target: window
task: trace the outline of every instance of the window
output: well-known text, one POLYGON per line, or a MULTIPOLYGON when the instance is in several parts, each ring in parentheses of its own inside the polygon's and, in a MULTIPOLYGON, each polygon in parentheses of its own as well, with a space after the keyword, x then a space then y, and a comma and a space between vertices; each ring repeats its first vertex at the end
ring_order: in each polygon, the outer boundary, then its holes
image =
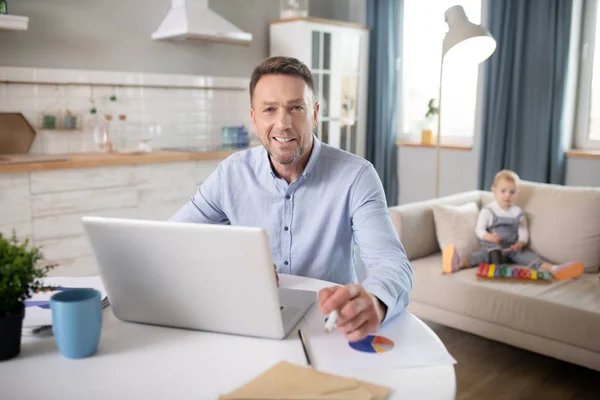
POLYGON ((599 16, 600 8, 597 0, 587 0, 583 8, 580 69, 578 88, 577 113, 575 131, 575 148, 600 149, 600 41, 599 16))
MULTIPOLYGON (((447 29, 444 19, 444 14, 447 9, 455 5, 461 5, 470 21, 476 24, 481 23, 481 0, 404 0, 404 18, 402 40, 402 72, 402 97, 400 115, 400 139, 420 142, 422 129, 431 129, 436 136, 437 131, 437 117, 426 118, 429 101, 434 98, 436 108, 438 103, 439 82, 442 42, 447 29)), ((475 123, 479 66, 458 62, 454 64, 445 61, 444 68, 442 103, 442 144, 472 144, 475 123)))

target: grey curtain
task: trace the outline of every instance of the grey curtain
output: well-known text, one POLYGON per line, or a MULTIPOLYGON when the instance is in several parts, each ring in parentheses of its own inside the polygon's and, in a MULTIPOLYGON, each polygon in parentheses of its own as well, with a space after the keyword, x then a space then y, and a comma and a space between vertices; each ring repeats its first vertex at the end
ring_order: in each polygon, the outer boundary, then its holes
POLYGON ((386 195, 388 206, 396 205, 398 196, 396 131, 397 123, 397 81, 400 77, 396 67, 396 61, 400 51, 399 38, 402 22, 402 0, 378 0, 376 1, 367 1, 367 23, 370 28, 370 36, 368 109, 366 158, 373 164, 381 179, 386 195))
POLYGON ((497 41, 497 48, 486 64, 484 122, 479 174, 480 189, 490 189, 495 173, 504 168, 515 170, 522 179, 539 182, 563 184, 564 180, 564 165, 563 140, 560 127, 562 118, 569 46, 572 6, 572 0, 504 0, 488 2, 488 28, 497 41))

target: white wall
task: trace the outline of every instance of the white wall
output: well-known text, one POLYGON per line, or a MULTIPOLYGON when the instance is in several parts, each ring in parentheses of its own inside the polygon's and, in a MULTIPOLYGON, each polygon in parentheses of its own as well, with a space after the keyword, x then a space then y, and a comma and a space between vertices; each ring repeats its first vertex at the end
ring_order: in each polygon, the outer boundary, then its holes
MULTIPOLYGON (((435 191, 434 179, 435 175, 435 149, 428 148, 398 147, 399 204, 403 204, 433 198, 435 191)), ((477 156, 475 151, 448 150, 442 148, 440 160, 440 196, 444 196, 477 188, 477 175, 478 171, 477 156)))
POLYGON ((587 186, 600 187, 600 159, 584 158, 568 158, 566 166, 566 173, 565 177, 566 185, 573 186, 587 186))
MULTIPOLYGON (((249 46, 195 42, 151 41, 150 36, 165 16, 170 5, 170 0, 13 0, 8 2, 10 14, 29 16, 29 29, 24 32, 8 31, 0 33, 0 65, 14 66, 171 73, 199 74, 217 76, 249 76, 253 67, 268 56, 268 21, 279 18, 279 0, 210 0, 208 5, 211 9, 242 29, 253 34, 253 40, 249 46)), ((310 16, 361 22, 364 18, 364 0, 310 0, 310 16)))
MULTIPOLYGON (((398 153, 399 205, 434 198, 434 176, 435 150, 427 148, 399 147, 398 153)), ((440 196, 444 196, 465 191, 478 189, 478 151, 442 150, 441 157, 440 196)), ((574 158, 567 158, 566 165, 565 186, 585 186, 600 187, 600 159, 574 158)))
POLYGON ((29 16, 29 29, 24 32, 1 32, 0 37, 0 65, 16 66, 147 72, 203 74, 217 76, 248 76, 253 66, 268 55, 268 21, 279 16, 279 0, 209 0, 210 8, 240 28, 253 34, 254 38, 249 46, 192 42, 152 41, 150 36, 165 16, 170 5, 170 0, 77 0, 20 0, 8 2, 9 13, 29 16))

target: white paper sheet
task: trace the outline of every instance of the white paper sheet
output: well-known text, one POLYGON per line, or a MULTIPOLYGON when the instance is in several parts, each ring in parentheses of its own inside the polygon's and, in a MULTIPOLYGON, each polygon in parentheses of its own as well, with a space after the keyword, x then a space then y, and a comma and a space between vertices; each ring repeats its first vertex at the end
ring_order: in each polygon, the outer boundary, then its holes
POLYGON ((324 332, 324 318, 316 307, 305 318, 306 323, 305 334, 313 364, 320 371, 336 373, 342 371, 373 369, 382 369, 455 364, 456 360, 451 356, 437 336, 424 332, 428 327, 406 310, 384 324, 376 335, 382 336, 393 341, 395 345, 393 349, 383 353, 370 353, 360 352, 350 347, 343 334, 336 330, 328 334, 324 332))
MULTIPOLYGON (((25 317, 23 321, 23 333, 30 334, 34 328, 51 325, 52 321, 51 309, 47 305, 51 297, 61 290, 55 290, 36 293, 30 298, 25 301, 25 317)), ((41 280, 44 286, 58 286, 66 288, 93 288, 97 290, 101 293, 101 299, 106 298, 106 292, 100 276, 95 276, 91 277, 53 277, 45 278, 41 280)))

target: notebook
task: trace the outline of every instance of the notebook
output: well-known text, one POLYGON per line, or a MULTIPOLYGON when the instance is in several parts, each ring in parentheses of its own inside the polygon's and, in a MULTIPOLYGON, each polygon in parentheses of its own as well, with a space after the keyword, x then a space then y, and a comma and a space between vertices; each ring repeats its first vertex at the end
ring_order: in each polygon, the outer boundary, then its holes
POLYGON ((46 289, 33 294, 33 296, 25 301, 25 317, 23 321, 22 334, 27 335, 31 335, 52 334, 52 314, 49 302, 50 298, 56 293, 77 288, 92 288, 97 290, 101 293, 102 305, 102 309, 107 308, 110 304, 100 276, 95 276, 91 277, 54 277, 44 278, 39 280, 46 289))

